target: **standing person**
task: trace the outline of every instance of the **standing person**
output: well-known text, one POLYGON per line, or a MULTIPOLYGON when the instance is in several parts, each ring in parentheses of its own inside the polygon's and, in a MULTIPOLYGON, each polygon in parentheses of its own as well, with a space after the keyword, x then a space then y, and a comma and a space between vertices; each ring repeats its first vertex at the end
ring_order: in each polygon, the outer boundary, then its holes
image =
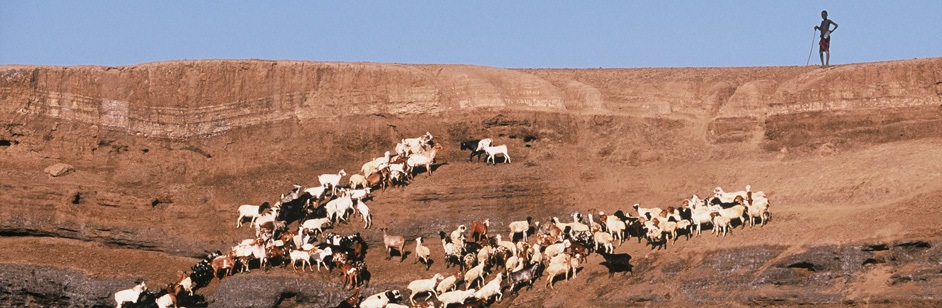
POLYGON ((830 38, 830 34, 838 28, 838 24, 827 18, 828 14, 826 10, 823 10, 821 13, 822 21, 820 25, 813 28, 816 30, 820 30, 819 51, 819 56, 821 60, 822 67, 826 67, 829 65, 830 51, 829 53, 830 38), (832 24, 834 27, 832 30, 830 27, 832 24), (825 53, 827 53, 827 57, 825 58, 825 53))

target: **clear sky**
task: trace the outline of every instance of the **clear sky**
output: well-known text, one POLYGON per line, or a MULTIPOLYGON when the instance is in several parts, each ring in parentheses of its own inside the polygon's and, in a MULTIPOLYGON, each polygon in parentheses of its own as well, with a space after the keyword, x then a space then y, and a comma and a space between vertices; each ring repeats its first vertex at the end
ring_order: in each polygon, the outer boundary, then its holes
MULTIPOLYGON (((825 8, 839 27, 832 39, 832 64, 893 60, 942 56, 942 0, 918 1, 467 1, 117 1, 37 1, 1 0, 0 5, 0 64, 77 65, 125 65, 178 59, 251 59, 450 64, 471 64, 510 68, 769 66, 805 65, 815 37, 813 27, 821 22, 820 11, 825 8)), ((818 62, 816 44, 811 64, 818 62)))

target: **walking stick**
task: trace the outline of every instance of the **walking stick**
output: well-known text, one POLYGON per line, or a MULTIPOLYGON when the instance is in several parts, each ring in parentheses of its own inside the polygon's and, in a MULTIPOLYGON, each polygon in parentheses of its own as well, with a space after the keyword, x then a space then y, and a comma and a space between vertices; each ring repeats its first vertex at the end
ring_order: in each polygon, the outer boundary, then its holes
POLYGON ((809 53, 808 58, 806 62, 806 66, 808 66, 810 63, 810 58, 813 52, 814 42, 814 35, 816 34, 817 30, 813 30, 813 34, 812 39, 811 48, 809 51, 809 53))

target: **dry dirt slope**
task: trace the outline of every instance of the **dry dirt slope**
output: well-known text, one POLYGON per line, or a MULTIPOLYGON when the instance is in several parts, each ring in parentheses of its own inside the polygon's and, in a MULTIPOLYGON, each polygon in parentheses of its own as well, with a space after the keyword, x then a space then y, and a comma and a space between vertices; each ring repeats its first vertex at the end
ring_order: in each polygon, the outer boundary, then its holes
MULTIPOLYGON (((762 228, 736 230, 729 238, 700 237, 654 252, 633 241, 615 249, 634 255, 635 274, 607 279, 599 256, 592 256, 574 281, 560 282, 552 293, 539 286, 499 305, 571 306, 576 302, 597 306, 632 303, 843 303, 936 304, 940 279, 939 203, 942 199, 942 58, 848 65, 823 69, 803 67, 555 70, 510 70, 475 66, 253 61, 182 61, 123 67, 0 67, 0 231, 6 270, 0 276, 0 299, 7 304, 107 306, 110 294, 142 276, 157 285, 167 282, 207 251, 229 247, 252 232, 234 227, 236 205, 271 200, 295 183, 314 186, 316 174, 358 169, 361 163, 386 151, 400 138, 432 132, 446 148, 433 177, 421 176, 406 189, 378 193, 373 204, 377 225, 408 237, 430 236, 474 219, 490 218, 501 231, 508 222, 530 216, 541 221, 575 211, 629 209, 631 203, 666 206, 695 193, 703 195, 715 186, 741 187, 747 183, 773 197, 774 222, 762 228), (514 164, 491 167, 468 162, 456 145, 460 140, 488 136, 510 146, 514 164), (41 170, 58 161, 73 164, 77 171, 64 177, 51 178, 41 170)), ((275 272, 244 274, 202 290, 220 306, 290 304, 323 306, 346 297, 334 275, 275 272)), ((429 276, 409 261, 401 265, 382 260, 378 230, 362 231, 374 247, 367 259, 374 276, 366 293, 405 286, 412 279, 429 276)), ((355 224, 337 228, 345 234, 361 227, 355 224)), ((446 272, 440 262, 431 271, 446 272)))

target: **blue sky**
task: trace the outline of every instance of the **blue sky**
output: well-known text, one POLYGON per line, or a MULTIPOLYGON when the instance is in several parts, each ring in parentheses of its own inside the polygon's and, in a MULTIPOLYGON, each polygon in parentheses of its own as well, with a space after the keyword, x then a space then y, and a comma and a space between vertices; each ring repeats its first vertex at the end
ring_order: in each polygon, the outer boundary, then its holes
MULTIPOLYGON (((828 9, 831 18, 840 25, 832 40, 832 64, 866 62, 942 56, 942 1, 470 1, 167 1, 34 1, 0 0, 0 64, 77 65, 124 65, 180 59, 252 59, 451 64, 469 64, 511 68, 659 67, 765 66, 805 65, 822 9, 828 9)), ((818 61, 816 46, 811 63, 818 61)))

